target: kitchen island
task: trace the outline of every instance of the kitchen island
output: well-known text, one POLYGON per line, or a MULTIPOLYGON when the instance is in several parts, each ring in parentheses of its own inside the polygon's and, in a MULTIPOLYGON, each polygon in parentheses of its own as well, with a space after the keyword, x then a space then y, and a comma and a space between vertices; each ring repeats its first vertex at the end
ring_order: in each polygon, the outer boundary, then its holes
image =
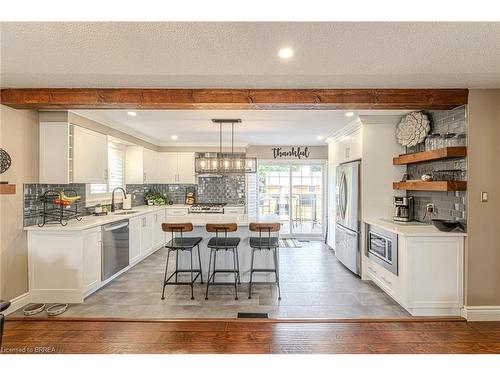
MULTIPOLYGON (((48 224, 42 227, 30 226, 25 228, 28 234, 29 302, 41 302, 80 303, 88 296, 108 283, 165 245, 170 238, 169 234, 162 231, 161 224, 165 222, 192 222, 195 230, 185 235, 203 237, 200 250, 204 281, 208 276, 209 251, 206 246, 208 241, 214 234, 205 231, 205 224, 210 223, 238 223, 238 231, 227 235, 241 238, 239 253, 241 281, 246 283, 249 279, 250 259, 251 252, 249 245, 250 233, 248 227, 249 223, 257 220, 244 214, 206 214, 188 213, 186 205, 172 206, 138 206, 129 211, 118 211, 102 217, 84 216, 81 221, 71 220, 65 227, 58 224, 48 224), (102 274, 102 226, 123 221, 128 219, 129 227, 129 265, 110 277, 103 279, 102 274)), ((256 252, 255 259, 256 268, 269 268, 273 266, 273 259, 269 251, 256 252)), ((217 260, 219 268, 229 268, 232 263, 232 254, 220 252, 217 260)), ((189 252, 180 252, 179 267, 184 268, 190 263, 189 252)), ((254 274, 254 281, 269 281, 271 276, 263 274, 254 274)), ((259 222, 277 222, 279 218, 273 215, 260 218, 259 222)), ((233 275, 221 275, 216 278, 221 281, 231 281, 233 275)), ((194 264, 198 265, 197 254, 195 250, 194 255, 194 264)), ((163 280, 158 280, 160 286, 163 280)))

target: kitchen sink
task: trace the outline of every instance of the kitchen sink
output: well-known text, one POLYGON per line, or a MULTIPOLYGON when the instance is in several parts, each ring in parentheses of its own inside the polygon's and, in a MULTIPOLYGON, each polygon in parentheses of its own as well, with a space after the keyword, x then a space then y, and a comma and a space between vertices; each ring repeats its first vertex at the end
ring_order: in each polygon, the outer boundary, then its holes
POLYGON ((121 211, 123 212, 114 213, 114 215, 129 215, 137 213, 139 211, 121 211))

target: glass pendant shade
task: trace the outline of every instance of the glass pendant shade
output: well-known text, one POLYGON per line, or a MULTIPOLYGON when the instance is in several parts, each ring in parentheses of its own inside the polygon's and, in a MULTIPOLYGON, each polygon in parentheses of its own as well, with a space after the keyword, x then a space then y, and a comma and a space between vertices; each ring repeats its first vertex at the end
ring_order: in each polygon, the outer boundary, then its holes
POLYGON ((241 123, 241 119, 212 119, 212 122, 219 125, 219 152, 215 153, 197 154, 195 161, 195 174, 209 174, 250 173, 256 173, 257 159, 254 157, 248 157, 244 154, 234 152, 234 123, 241 123), (231 124, 231 153, 223 153, 223 143, 222 139, 223 131, 223 124, 231 124))
POLYGON ((205 155, 195 157, 195 172, 198 174, 209 174, 213 173, 216 174, 239 173, 256 173, 257 158, 251 157, 247 157, 243 155, 235 154, 237 155, 225 154, 205 154, 205 155))

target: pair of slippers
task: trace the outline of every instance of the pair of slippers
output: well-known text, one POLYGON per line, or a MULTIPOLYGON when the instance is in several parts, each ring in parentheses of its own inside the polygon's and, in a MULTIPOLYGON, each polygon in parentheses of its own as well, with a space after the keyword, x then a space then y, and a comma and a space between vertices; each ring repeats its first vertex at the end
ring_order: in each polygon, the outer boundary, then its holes
MULTIPOLYGON (((33 303, 26 306, 23 310, 23 314, 26 316, 30 316, 35 315, 45 310, 45 304, 43 303, 33 303)), ((67 310, 68 306, 68 304, 53 304, 47 308, 47 312, 48 316, 54 316, 59 315, 63 313, 67 310)))

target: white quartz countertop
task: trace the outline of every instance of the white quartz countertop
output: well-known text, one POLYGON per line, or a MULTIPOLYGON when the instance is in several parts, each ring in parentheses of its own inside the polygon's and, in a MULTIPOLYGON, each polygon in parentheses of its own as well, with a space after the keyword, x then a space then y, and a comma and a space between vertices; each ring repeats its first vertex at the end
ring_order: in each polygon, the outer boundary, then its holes
POLYGON ((71 219, 65 227, 58 223, 52 223, 46 224, 42 227, 35 225, 23 228, 28 231, 76 231, 88 229, 118 221, 125 220, 134 217, 161 210, 172 206, 150 206, 145 205, 133 207, 131 210, 118 210, 113 213, 109 212, 108 215, 100 216, 95 216, 91 215, 82 217, 82 220, 71 219), (120 215, 121 212, 132 212, 126 215, 120 215))
POLYGON ((377 226, 394 233, 405 236, 410 237, 463 237, 467 236, 467 233, 457 231, 449 232, 443 232, 439 230, 431 224, 419 223, 420 222, 400 223, 396 223, 390 219, 370 218, 366 218, 362 220, 367 224, 368 224, 377 226))
MULTIPOLYGON (((164 209, 172 208, 189 207, 184 205, 143 206, 137 206, 128 211, 131 214, 123 215, 119 215, 125 210, 119 210, 114 213, 110 213, 104 216, 84 216, 80 222, 75 219, 70 220, 66 226, 63 226, 58 223, 51 223, 41 227, 35 225, 23 228, 28 231, 80 231, 107 224, 158 211, 164 209)), ((177 223, 184 222, 191 222, 195 226, 204 226, 208 223, 236 223, 240 226, 247 226, 251 222, 279 222, 279 218, 275 215, 269 215, 263 216, 258 219, 244 215, 216 214, 210 214, 195 213, 184 215, 167 217, 167 222, 177 223)))

